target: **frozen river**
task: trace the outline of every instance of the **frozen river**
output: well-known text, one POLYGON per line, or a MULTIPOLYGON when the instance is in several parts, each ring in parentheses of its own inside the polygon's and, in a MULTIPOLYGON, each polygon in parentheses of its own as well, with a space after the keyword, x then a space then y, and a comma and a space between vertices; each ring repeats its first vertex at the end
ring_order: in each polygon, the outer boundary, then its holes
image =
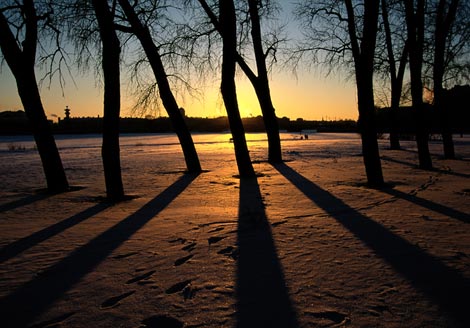
MULTIPOLYGON (((186 167, 181 149, 176 134, 125 134, 120 137, 121 165, 124 179, 131 183, 136 175, 148 175, 150 180, 154 174, 165 174, 185 171, 186 167)), ((41 189, 44 185, 44 179, 39 155, 35 148, 35 144, 31 136, 0 136, 0 191, 15 190, 36 186, 41 189)), ((317 160, 329 160, 335 163, 335 159, 350 156, 361 156, 361 144, 359 135, 354 133, 310 133, 307 139, 298 133, 288 133, 284 132, 280 134, 284 160, 299 160, 308 163, 317 160)), ((101 135, 93 135, 57 135, 56 140, 66 172, 71 184, 81 185, 91 176, 102 177, 101 144, 101 135)), ((237 173, 235 162, 233 145, 230 133, 194 133, 193 138, 203 169, 211 171, 229 167, 233 174, 237 173)), ((262 133, 247 133, 246 137, 252 161, 256 164, 267 160, 267 142, 266 135, 262 133)), ((455 136, 456 152, 466 157, 469 151, 470 137, 467 135, 462 138, 455 136)), ((440 154, 442 146, 440 141, 430 141, 430 149, 435 154, 440 154)), ((402 146, 415 153, 416 145, 414 141, 402 141, 402 146)), ((388 140, 379 140, 379 148, 388 149, 388 140)))
MULTIPOLYGON (((164 149, 169 150, 175 147, 179 148, 179 143, 175 134, 122 134, 120 138, 120 142, 122 149, 140 147, 147 147, 164 149)), ((90 134, 78 135, 55 135, 56 142, 60 150, 66 150, 72 148, 97 148, 101 147, 101 135, 97 134, 90 134)), ((225 150, 230 143, 231 133, 226 133, 193 133, 193 139, 198 148, 202 150, 225 150)), ((34 148, 34 141, 32 136, 0 136, 0 151, 6 151, 12 148, 17 148, 29 150, 34 148)), ((335 142, 339 140, 350 140, 359 139, 359 135, 352 133, 310 133, 308 141, 318 141, 323 143, 328 141, 335 142)), ((266 146, 267 143, 266 134, 262 133, 247 133, 246 138, 249 145, 256 146, 266 146)), ((284 144, 303 140, 303 134, 295 133, 281 132, 281 139, 284 144)))

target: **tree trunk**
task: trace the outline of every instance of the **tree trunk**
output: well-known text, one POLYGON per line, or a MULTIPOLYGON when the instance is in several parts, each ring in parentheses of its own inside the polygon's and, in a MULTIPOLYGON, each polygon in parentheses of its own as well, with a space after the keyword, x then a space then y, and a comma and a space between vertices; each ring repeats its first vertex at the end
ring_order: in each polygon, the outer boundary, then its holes
POLYGON ((50 125, 45 114, 34 74, 33 69, 26 69, 16 78, 19 95, 32 128, 33 134, 42 163, 47 183, 48 190, 53 193, 66 191, 69 187, 68 183, 62 163, 51 129, 50 125))
POLYGON ((406 45, 400 61, 400 66, 398 74, 397 73, 395 56, 394 54, 392 40, 392 34, 390 28, 389 18, 387 4, 386 0, 381 0, 383 22, 386 40, 386 44, 389 64, 390 66, 391 94, 391 107, 390 114, 391 112, 390 123, 390 148, 393 150, 401 150, 399 139, 398 126, 398 117, 397 119, 401 95, 403 79, 403 74, 400 75, 400 69, 403 68, 403 72, 405 67, 401 65, 406 63, 406 45), (405 58, 405 62, 403 62, 403 58, 405 58))
POLYGON ((107 2, 98 0, 93 0, 93 5, 99 25, 102 44, 102 64, 104 79, 104 105, 103 128, 102 156, 105 179, 107 198, 112 201, 121 201, 124 197, 124 192, 121 173, 120 159, 119 138, 120 100, 120 43, 117 37, 114 27, 113 17, 109 9, 107 2))
POLYGON ((353 5, 351 0, 345 0, 348 14, 348 28, 355 65, 355 72, 358 102, 359 120, 359 130, 361 135, 363 156, 368 185, 375 188, 379 188, 384 186, 384 182, 378 146, 376 129, 375 124, 375 112, 373 82, 373 68, 378 19, 379 3, 373 0, 365 1, 365 7, 363 29, 362 33, 363 37, 360 46, 357 35, 353 5))
POLYGON ((455 155, 454 144, 452 134, 452 130, 449 123, 449 117, 443 105, 443 94, 444 92, 442 84, 443 71, 440 73, 436 73, 439 69, 438 70, 435 65, 434 72, 434 106, 439 114, 441 127, 441 131, 443 143, 444 158, 449 159, 454 159, 455 155), (441 75, 438 77, 435 75, 441 75))
POLYGON ((408 60, 408 47, 407 42, 403 49, 399 62, 398 71, 395 77, 392 81, 391 105, 392 107, 392 126, 394 126, 396 136, 394 137, 397 140, 392 142, 396 143, 390 147, 393 149, 399 150, 400 148, 398 132, 397 130, 399 125, 398 118, 397 118, 400 105, 401 94, 402 94, 403 83, 406 67, 408 60))
MULTIPOLYGON (((395 150, 400 150, 401 148, 399 137, 398 126, 399 125, 398 116, 399 105, 393 105, 391 106, 390 115, 391 113, 390 122, 390 149, 395 150)), ((392 101, 393 99, 393 95, 392 96, 392 101)), ((393 94, 393 90, 392 93, 393 94)))
POLYGON ((452 134, 452 130, 449 126, 447 113, 443 113, 444 111, 441 107, 441 117, 443 145, 444 153, 444 158, 449 159, 455 159, 455 152, 453 138, 452 134))
POLYGON ((43 107, 34 71, 36 49, 37 45, 37 16, 32 1, 25 1, 24 6, 24 17, 26 28, 25 38, 22 44, 22 51, 19 47, 8 25, 7 21, 2 13, 0 13, 0 45, 3 55, 15 78, 19 95, 28 118, 41 160, 49 192, 62 192, 68 190, 69 186, 58 150, 48 121, 43 107))
POLYGON ((417 3, 416 13, 415 14, 414 1, 410 0, 405 0, 405 6, 408 38, 410 65, 411 91, 413 109, 415 113, 416 139, 418 151, 419 163, 420 169, 432 169, 432 162, 428 144, 429 134, 426 124, 426 115, 423 102, 422 69, 424 45, 424 9, 425 5, 424 0, 418 0, 417 3))
MULTIPOLYGON (((262 113, 268 140, 268 160, 272 163, 278 163, 282 162, 282 153, 279 132, 279 124, 275 113, 275 109, 273 105, 269 85, 269 83, 262 43, 260 21, 257 5, 257 1, 249 0, 250 10, 250 16, 252 23, 252 38, 258 73, 258 77, 245 61, 243 57, 236 53, 236 60, 243 71, 250 81, 257 95, 262 113)), ((199 0, 199 2, 211 21, 211 22, 222 36, 222 27, 219 21, 205 0, 199 0)))
POLYGON ((235 81, 236 57, 236 25, 235 10, 233 0, 219 0, 220 12, 220 18, 221 32, 223 40, 223 47, 222 70, 221 92, 227 112, 229 123, 233 138, 236 159, 240 176, 241 178, 255 177, 255 173, 251 161, 245 137, 245 133, 238 106, 235 81))
POLYGON ((174 129, 177 135, 182 148, 188 172, 193 173, 200 173, 202 169, 200 163, 190 132, 185 122, 176 100, 171 89, 167 76, 158 48, 154 43, 148 27, 144 26, 141 22, 128 0, 118 0, 125 13, 133 31, 139 40, 146 54, 156 79, 159 89, 160 97, 171 121, 174 129))
POLYGON ((451 127, 450 127, 448 114, 444 108, 442 100, 444 91, 443 88, 443 81, 445 69, 445 47, 448 34, 451 26, 454 20, 459 1, 457 0, 452 0, 446 16, 445 10, 447 1, 445 0, 439 0, 438 8, 436 16, 434 62, 433 71, 434 93, 434 105, 440 116, 441 130, 443 142, 444 156, 447 159, 451 159, 455 158, 455 153, 451 127))
POLYGON ((282 163, 282 151, 279 130, 279 125, 272 100, 267 75, 264 79, 258 76, 257 81, 253 84, 260 106, 268 140, 268 161, 273 164, 278 163, 282 163))
POLYGON ((391 85, 391 124, 390 143, 391 149, 396 150, 400 150, 399 134, 398 129, 399 124, 398 117, 398 113, 400 106, 400 102, 403 84, 403 81, 405 70, 407 54, 407 47, 405 46, 400 63, 398 73, 392 78, 391 85))
POLYGON ((256 79, 251 81, 255 89, 261 108, 266 131, 268 139, 268 159, 270 163, 282 163, 282 155, 279 131, 279 126, 272 100, 269 85, 268 74, 266 64, 266 57, 263 49, 261 31, 260 20, 258 8, 258 0, 248 0, 251 23, 252 23, 251 30, 252 39, 258 75, 256 79))
MULTIPOLYGON (((361 135, 363 156, 368 185, 374 188, 379 188, 384 186, 384 181, 381 164, 377 138, 377 133, 375 125, 375 112, 372 82, 372 77, 364 77, 358 76, 357 81, 358 107, 359 115, 358 127, 361 135)), ((355 73, 360 75, 360 73, 355 73)))

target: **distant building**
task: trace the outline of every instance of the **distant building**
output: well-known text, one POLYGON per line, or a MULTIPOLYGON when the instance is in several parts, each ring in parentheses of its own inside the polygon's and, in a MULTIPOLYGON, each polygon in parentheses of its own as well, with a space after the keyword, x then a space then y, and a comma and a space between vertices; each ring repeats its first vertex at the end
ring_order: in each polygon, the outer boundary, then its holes
POLYGON ((64 111, 65 113, 65 120, 69 120, 70 118, 70 110, 67 105, 64 111))

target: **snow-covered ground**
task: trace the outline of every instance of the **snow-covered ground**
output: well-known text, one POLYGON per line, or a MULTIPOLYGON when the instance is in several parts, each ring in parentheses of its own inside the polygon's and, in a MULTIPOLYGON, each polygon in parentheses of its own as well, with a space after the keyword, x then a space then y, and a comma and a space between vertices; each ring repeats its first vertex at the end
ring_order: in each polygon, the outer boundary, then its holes
POLYGON ((455 136, 457 160, 442 160, 440 142, 430 142, 435 171, 418 170, 415 142, 403 141, 403 151, 389 151, 387 140, 379 140, 384 176, 390 187, 380 190, 366 188, 359 137, 355 134, 310 134, 308 140, 300 140, 300 135, 283 133, 282 140, 285 164, 273 166, 266 162, 266 140, 263 134, 248 134, 250 154, 259 177, 257 181, 238 180, 230 134, 195 134, 194 139, 205 172, 198 176, 183 175, 185 164, 174 135, 126 135, 121 140, 122 170, 126 193, 136 197, 132 200, 114 205, 99 202, 105 194, 98 136, 59 136, 57 141, 70 184, 81 188, 56 196, 39 192, 45 185, 38 155, 29 137, 0 137, 0 318, 1 327, 210 327, 469 327, 468 311, 470 286, 470 136, 455 136))

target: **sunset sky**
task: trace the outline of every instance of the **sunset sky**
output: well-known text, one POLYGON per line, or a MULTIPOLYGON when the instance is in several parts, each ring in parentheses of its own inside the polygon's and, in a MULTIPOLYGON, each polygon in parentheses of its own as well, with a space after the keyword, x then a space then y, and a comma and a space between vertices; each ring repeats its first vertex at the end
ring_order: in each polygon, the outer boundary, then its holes
MULTIPOLYGON (((271 91, 278 118, 286 116, 292 119, 300 118, 317 120, 324 119, 357 119, 357 113, 355 87, 353 81, 345 81, 338 77, 325 77, 313 72, 298 74, 297 78, 287 72, 274 74, 271 80, 271 91)), ((41 89, 41 95, 47 115, 51 119, 55 114, 63 118, 65 105, 70 107, 72 116, 78 117, 87 116, 102 116, 102 87, 96 85, 93 77, 74 77, 76 84, 75 86, 71 79, 67 80, 63 95, 58 83, 54 83, 50 89, 44 84, 41 89)), ((180 106, 185 107, 187 116, 198 117, 213 117, 225 115, 225 111, 217 82, 200 91, 201 95, 194 98, 187 96, 179 101, 180 106)), ((17 93, 16 85, 8 66, 4 64, 0 76, 0 111, 23 109, 22 105, 17 93)), ((243 117, 256 116, 261 114, 256 97, 248 80, 241 76, 237 79, 237 87, 240 111, 243 117)), ((122 93, 122 117, 133 115, 130 110, 134 101, 123 84, 122 93)))
MULTIPOLYGON (((298 70, 296 76, 288 68, 284 71, 277 70, 271 77, 271 90, 277 117, 301 118, 315 120, 358 119, 355 85, 352 79, 347 80, 346 76, 332 75, 328 77, 318 71, 306 70, 298 70)), ((41 88, 41 95, 46 113, 50 119, 56 116, 63 117, 65 105, 70 107, 72 116, 76 117, 93 116, 102 116, 103 110, 102 87, 97 85, 92 73, 88 76, 73 74, 75 83, 68 77, 63 94, 56 80, 49 89, 46 83, 41 88)), ((195 97, 185 96, 178 100, 179 106, 184 107, 188 116, 197 117, 215 117, 225 115, 225 110, 219 90, 220 81, 216 80, 211 84, 198 90, 199 96, 195 97)), ((17 93, 15 82, 7 65, 4 62, 0 72, 0 111, 23 109, 22 105, 17 93)), ((239 105, 242 117, 256 116, 261 114, 257 100, 249 81, 240 72, 237 79, 237 86, 239 105)), ((135 101, 130 94, 124 73, 122 79, 122 106, 121 117, 137 116, 130 110, 135 101)), ((290 35, 298 33, 299 28, 295 26, 295 20, 286 13, 292 12, 292 5, 288 2, 282 1, 284 19, 290 24, 288 28, 290 35)), ((157 117, 159 113, 147 113, 157 117)), ((41 78, 42 74, 38 71, 37 78, 41 78)), ((166 115, 162 108, 161 115, 166 115)))

